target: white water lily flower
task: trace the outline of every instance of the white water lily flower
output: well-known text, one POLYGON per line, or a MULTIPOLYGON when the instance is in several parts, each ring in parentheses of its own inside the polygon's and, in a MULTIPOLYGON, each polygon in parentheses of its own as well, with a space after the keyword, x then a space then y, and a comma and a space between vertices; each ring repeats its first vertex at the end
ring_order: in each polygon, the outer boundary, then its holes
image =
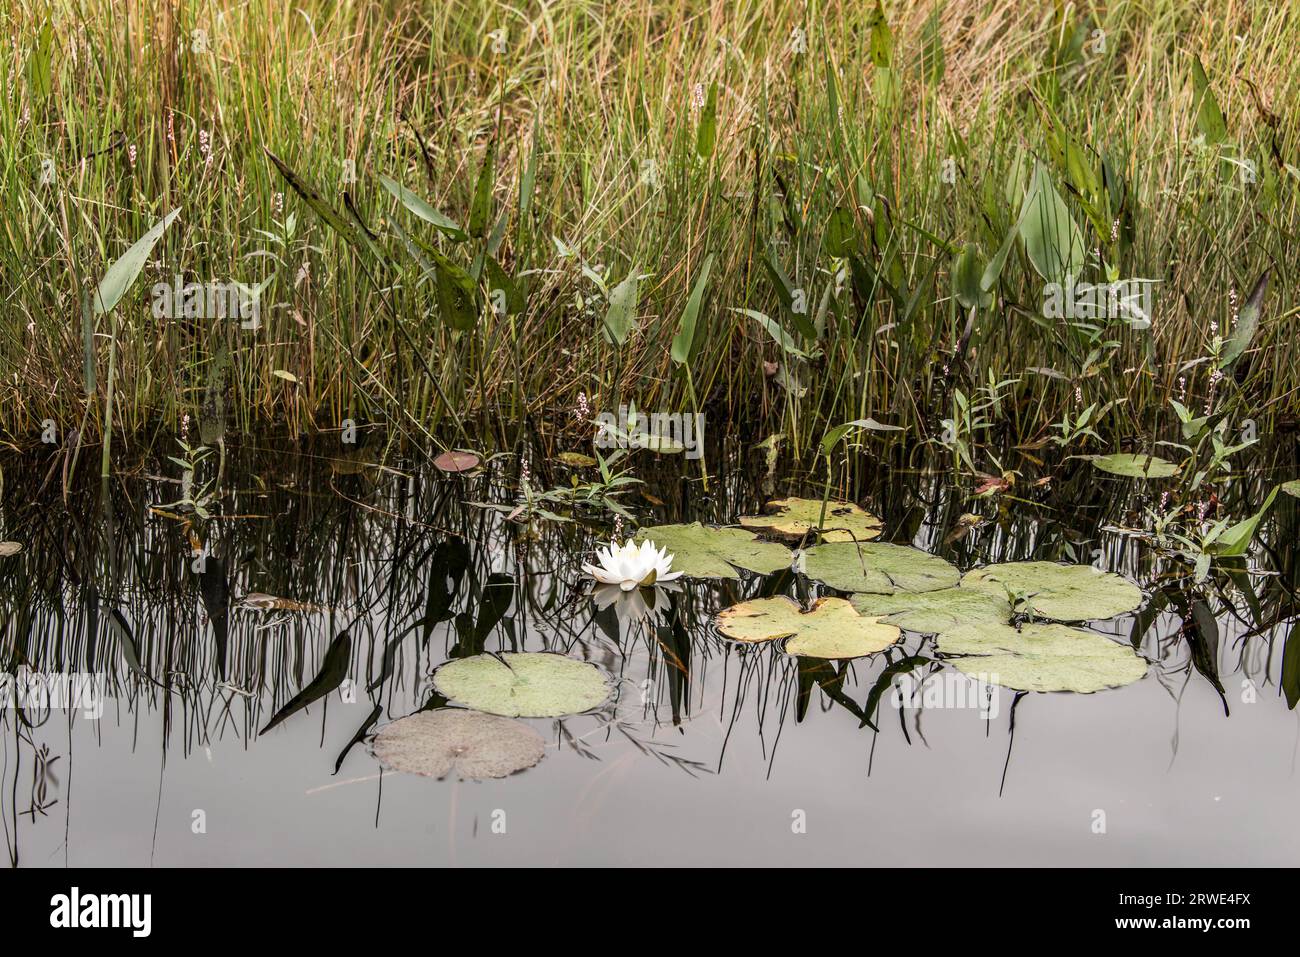
POLYGON ((620 547, 610 546, 598 549, 596 553, 599 565, 583 564, 583 570, 591 577, 604 584, 619 585, 623 591, 630 591, 641 586, 648 586, 677 579, 683 573, 670 571, 674 556, 657 547, 649 539, 639 545, 630 540, 620 547))

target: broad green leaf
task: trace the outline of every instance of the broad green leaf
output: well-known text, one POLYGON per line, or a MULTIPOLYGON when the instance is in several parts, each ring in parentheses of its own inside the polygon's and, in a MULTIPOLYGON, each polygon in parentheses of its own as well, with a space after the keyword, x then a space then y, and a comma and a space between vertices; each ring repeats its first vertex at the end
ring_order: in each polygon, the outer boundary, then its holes
POLYGON ((1013 615, 1007 598, 980 590, 957 587, 917 593, 871 594, 853 595, 852 604, 862 615, 881 616, 883 621, 914 632, 935 634, 975 622, 1008 623, 1013 615))
POLYGON ((671 357, 673 362, 679 365, 687 364, 694 349, 697 325, 714 256, 709 255, 705 260, 684 309, 678 329, 671 346, 671 357))
POLYGON ((807 354, 799 348, 792 337, 776 322, 764 314, 754 310, 732 307, 732 311, 748 316, 760 324, 786 353, 797 358, 808 358, 807 354))
POLYGON ((51 24, 47 21, 43 24, 29 53, 26 65, 26 76, 29 94, 33 102, 39 104, 49 97, 52 90, 52 66, 53 32, 51 24))
POLYGON ((699 157, 706 160, 711 157, 715 149, 717 133, 717 101, 718 87, 716 79, 710 86, 705 103, 701 111, 697 132, 696 151, 699 157))
POLYGON ((1208 548, 1212 553, 1221 557, 1238 557, 1246 554, 1260 523, 1275 499, 1280 486, 1273 488, 1259 511, 1249 518, 1235 524, 1220 534, 1208 548))
POLYGON ((821 455, 830 455, 836 445, 847 435, 854 430, 861 429, 871 431, 903 431, 903 427, 878 422, 870 417, 844 423, 829 430, 824 436, 820 445, 821 455))
POLYGON ((93 301, 94 313, 105 314, 111 312, 134 282, 145 265, 152 250, 166 229, 179 216, 180 208, 173 210, 156 223, 119 258, 109 266, 98 286, 93 301))
POLYGON ((974 308, 987 308, 993 303, 993 295, 982 286, 982 277, 985 271, 978 246, 974 243, 967 243, 960 254, 955 260, 952 269, 953 292, 959 303, 967 310, 974 308))
POLYGON ((940 7, 936 7, 927 19, 922 30, 922 47, 920 61, 922 80, 929 85, 936 86, 941 82, 945 69, 945 54, 940 31, 940 7))
POLYGON ((961 577, 958 570, 943 559, 911 547, 872 542, 860 545, 850 542, 822 544, 807 550, 801 556, 800 569, 809 577, 840 591, 855 593, 863 592, 884 594, 931 591, 955 586, 961 577))
POLYGON ((523 312, 527 304, 526 297, 515 279, 508 274, 495 258, 488 257, 485 262, 485 271, 487 276, 489 301, 494 311, 502 315, 516 315, 523 312))
POLYGON ((282 160, 268 149, 263 148, 266 154, 289 185, 327 225, 356 250, 369 252, 382 262, 387 262, 387 257, 383 250, 367 233, 345 218, 326 200, 318 190, 288 167, 282 160))
POLYGON ((765 515, 739 517, 740 524, 746 528, 794 541, 802 539, 815 529, 829 529, 822 535, 823 541, 836 542, 868 541, 878 537, 882 530, 880 520, 851 502, 826 501, 823 519, 823 502, 819 499, 789 498, 767 502, 765 515))
POLYGON ((1162 458, 1146 454, 1126 453, 1114 453, 1109 455, 1093 457, 1092 462, 1095 467, 1110 474, 1134 478, 1167 478, 1178 474, 1180 470, 1179 466, 1162 458))
POLYGON ((827 659, 848 659, 861 657, 882 651, 895 643, 902 635, 896 626, 881 623, 875 618, 861 617, 849 602, 840 598, 822 597, 807 612, 785 595, 748 601, 724 609, 717 616, 718 631, 733 640, 752 643, 786 639, 784 650, 786 654, 827 659))
POLYGON ((828 219, 823 241, 824 248, 832 257, 843 258, 851 254, 857 248, 857 228, 852 211, 844 207, 837 207, 828 219))
POLYGON ((495 138, 489 143, 484 155, 471 204, 468 230, 471 236, 481 236, 485 234, 492 217, 493 188, 495 180, 496 169, 497 142, 495 138))
POLYGON ((621 346, 625 343, 635 324, 638 303, 639 287, 638 267, 634 266, 625 279, 620 282, 610 293, 607 312, 604 321, 605 328, 611 340, 621 346))
POLYGON ((1258 329, 1261 317, 1262 303, 1267 290, 1271 268, 1265 269, 1256 282, 1250 294, 1238 313, 1237 322, 1225 344, 1220 363, 1220 369, 1227 369, 1248 349, 1258 329))
POLYGON ((476 327, 480 313, 479 286, 467 271, 434 248, 430 252, 436 266, 436 289, 440 314, 444 323, 451 329, 467 331, 476 327))
POLYGON ((1133 683, 1146 675, 1149 664, 1130 647, 1095 633, 1059 624, 1026 624, 1019 630, 1005 623, 975 622, 938 634, 936 644, 945 661, 964 673, 988 683, 1019 691, 1092 693, 1133 683))
POLYGON ((435 227, 449 237, 458 242, 468 239, 468 234, 457 224, 410 190, 386 176, 381 175, 379 179, 387 191, 391 194, 414 215, 435 227))
POLYGON ((876 8, 868 22, 870 31, 869 48, 870 57, 875 66, 880 69, 886 69, 892 67, 894 44, 892 34, 885 15, 882 4, 877 0, 876 8))
POLYGON ((371 754, 388 769, 441 779, 451 775, 461 780, 479 780, 502 778, 535 765, 543 758, 547 747, 545 739, 528 725, 508 717, 458 709, 447 708, 419 712, 390 723, 379 730, 370 746, 371 754))
POLYGON ((672 570, 681 572, 686 578, 707 579, 740 579, 737 568, 760 574, 770 574, 790 568, 794 554, 786 547, 776 543, 761 541, 748 531, 734 528, 713 528, 697 523, 644 527, 638 530, 634 540, 639 543, 649 540, 672 555, 672 570))
POLYGON ((1144 598, 1137 586, 1115 573, 1106 572, 1089 565, 1066 565, 1042 560, 991 565, 966 572, 960 586, 1005 598, 1013 597, 1021 601, 1034 616, 1065 622, 1108 619, 1138 608, 1144 598))
POLYGON ((484 654, 450 661, 438 668, 433 677, 434 688, 448 699, 479 711, 511 717, 556 717, 589 711, 605 703, 611 694, 611 685, 603 672, 593 664, 559 654, 526 652, 495 655, 484 654))
POLYGON ((1077 276, 1084 264, 1086 255, 1082 234, 1073 220, 1068 207, 1055 188, 1045 167, 1037 163, 1025 197, 1020 218, 1020 234, 1024 241, 1027 254, 1036 271, 1046 280, 1064 284, 1069 277, 1077 276))
POLYGON ((1207 144, 1216 144, 1222 142, 1227 136, 1226 121, 1211 87, 1199 58, 1193 54, 1191 64, 1197 127, 1207 144))

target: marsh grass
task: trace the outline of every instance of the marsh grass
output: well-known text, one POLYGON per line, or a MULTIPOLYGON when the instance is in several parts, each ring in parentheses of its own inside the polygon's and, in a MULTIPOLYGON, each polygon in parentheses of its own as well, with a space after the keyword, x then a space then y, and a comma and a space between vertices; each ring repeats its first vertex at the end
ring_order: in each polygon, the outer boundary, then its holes
POLYGON ((572 429, 579 392, 596 408, 707 408, 713 421, 786 436, 785 453, 804 458, 839 423, 869 417, 904 429, 870 438, 880 444, 938 437, 958 393, 1005 381, 992 430, 1031 443, 1094 402, 1105 411, 1091 426, 1106 442, 1169 432, 1168 398, 1235 411, 1267 428, 1294 423, 1300 372, 1291 354, 1297 322, 1292 258, 1297 228, 1297 24, 1284 7, 1239 2, 1051 5, 1001 0, 871 3, 500 3, 14 2, 0 11, 11 52, 0 74, 0 302, 0 402, 4 442, 36 445, 44 420, 92 436, 104 429, 110 355, 115 379, 112 422, 126 440, 146 441, 220 405, 232 435, 276 425, 303 432, 337 430, 346 419, 383 424, 416 443, 468 433, 485 442, 525 422, 550 433, 572 429), (1062 198, 1089 254, 1082 277, 1105 281, 1096 251, 1117 277, 1160 279, 1151 331, 1118 322, 1082 329, 1040 316, 1042 280, 1019 239, 973 317, 954 294, 957 254, 969 244, 981 273, 1019 218, 1026 181, 1036 162, 1062 198), (152 317, 149 287, 173 277, 264 284, 261 326, 152 317), (82 302, 112 261, 172 208, 181 213, 114 314, 82 322, 82 302), (1232 334, 1234 313, 1265 269, 1273 270, 1259 330, 1233 375, 1214 378, 1216 338, 1232 334), (669 354, 690 294, 708 256, 713 258, 692 350, 680 365, 669 354), (412 214, 380 180, 400 184, 471 235, 462 243, 412 214), (268 159, 268 150, 337 213, 347 229, 332 228, 268 159), (610 322, 610 298, 636 273, 635 308, 610 322), (498 313, 487 293, 507 282, 518 301, 498 313), (458 310, 440 277, 469 276, 458 310))

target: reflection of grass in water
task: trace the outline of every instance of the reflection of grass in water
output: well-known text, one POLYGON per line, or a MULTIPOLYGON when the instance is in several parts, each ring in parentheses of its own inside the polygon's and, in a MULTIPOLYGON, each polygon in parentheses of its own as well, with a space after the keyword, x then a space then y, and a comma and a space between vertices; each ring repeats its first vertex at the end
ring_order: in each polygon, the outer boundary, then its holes
MULTIPOLYGON (((718 706, 709 670, 720 668, 724 724, 735 723, 743 708, 758 707, 758 732, 767 737, 770 722, 803 717, 815 702, 861 715, 867 691, 890 657, 829 669, 747 654, 736 657, 707 634, 712 614, 731 603, 791 589, 788 575, 709 586, 690 584, 653 627, 620 628, 616 616, 593 614, 579 585, 576 554, 592 544, 584 529, 543 526, 541 538, 520 544, 500 517, 457 503, 466 493, 458 481, 421 481, 409 502, 407 479, 395 470, 368 477, 327 474, 307 459, 289 461, 244 455, 231 468, 229 481, 242 492, 229 509, 264 518, 214 519, 201 532, 213 549, 206 578, 193 573, 191 544, 176 522, 148 512, 149 502, 169 500, 172 490, 122 482, 73 488, 75 508, 64 509, 53 486, 37 495, 44 468, 7 467, 3 526, 27 546, 10 559, 0 599, 4 627, 0 651, 9 662, 40 670, 103 672, 127 712, 161 708, 186 751, 231 734, 248 739, 318 675, 328 646, 345 630, 353 639, 346 674, 355 680, 357 697, 399 714, 428 703, 428 673, 450 653, 465 655, 529 644, 597 660, 621 678, 620 693, 634 698, 619 705, 612 728, 646 742, 645 729, 683 723, 718 706), (238 601, 252 591, 279 596, 320 609, 309 612, 243 609, 238 601), (227 607, 223 676, 219 621, 227 607)), ((1033 520, 1020 513, 950 545, 937 545, 945 525, 965 507, 963 499, 901 472, 880 488, 886 529, 904 534, 917 500, 927 504, 929 544, 960 565, 1037 558, 1078 561, 1103 527, 1131 509, 1132 503, 1092 484, 1087 470, 1053 490, 1033 520)), ((1237 596, 1237 611, 1253 623, 1275 622, 1294 612, 1295 553, 1278 545, 1294 532, 1294 510, 1281 509, 1264 531, 1261 558, 1281 573, 1258 580, 1235 573, 1223 583, 1251 586, 1250 602, 1237 596)), ((1105 558, 1138 581, 1150 580, 1168 569, 1146 552, 1113 538, 1105 558)), ((723 475, 718 485, 741 497, 707 504, 717 519, 752 510, 752 493, 723 475)), ((1242 655, 1242 672, 1266 675, 1271 657, 1242 655)), ((1274 629, 1254 623, 1255 646, 1273 646, 1274 629)), ((1157 619, 1140 614, 1134 626, 1137 641, 1157 619)), ((1247 499, 1258 491, 1244 482, 1238 492, 1247 499)), ((1212 613, 1228 614, 1220 600, 1212 613)))

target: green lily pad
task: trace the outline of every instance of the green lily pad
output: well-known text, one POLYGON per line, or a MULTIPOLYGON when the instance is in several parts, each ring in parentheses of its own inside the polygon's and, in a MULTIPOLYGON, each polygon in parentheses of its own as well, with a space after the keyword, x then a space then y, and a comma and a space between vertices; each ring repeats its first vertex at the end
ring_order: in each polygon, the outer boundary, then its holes
POLYGON ((840 591, 891 594, 898 592, 925 592, 956 586, 961 576, 954 566, 938 557, 911 547, 880 543, 869 543, 859 546, 850 542, 818 545, 805 551, 802 556, 801 569, 806 575, 840 591))
POLYGON ((370 746, 371 752, 386 768, 441 779, 453 773, 462 781, 501 778, 536 765, 545 754, 546 740, 527 724, 501 716, 457 709, 442 709, 417 713, 390 723, 379 731, 370 746))
POLYGON ((1129 647, 1095 633, 1054 623, 1026 624, 1018 631, 1008 624, 981 622, 961 626, 938 635, 937 648, 957 670, 989 683, 1019 691, 1090 693, 1135 682, 1146 674, 1149 664, 1129 647))
POLYGON ((896 626, 880 623, 878 618, 860 616, 850 603, 844 599, 829 597, 819 599, 808 612, 803 611, 797 603, 783 596, 746 601, 725 609, 717 615, 718 631, 734 640, 755 643, 787 638, 784 649, 787 654, 828 659, 849 659, 876 653, 895 643, 902 634, 896 626))
POLYGON ((600 706, 609 698, 612 689, 604 674, 594 664, 553 653, 503 653, 499 657, 486 654, 450 661, 438 668, 433 677, 434 688, 449 699, 479 711, 512 717, 555 717, 584 712, 600 706))
POLYGON ((789 548, 776 543, 762 541, 743 529, 709 527, 698 523, 642 527, 635 536, 636 543, 648 540, 665 549, 673 556, 672 570, 682 572, 685 577, 705 579, 738 579, 737 567, 760 574, 770 574, 790 567, 793 555, 789 548))
POLYGON ((979 590, 957 587, 919 593, 859 594, 852 597, 852 604, 862 615, 883 616, 885 622, 914 632, 936 634, 968 623, 985 622, 1004 624, 1010 621, 1012 615, 1009 601, 1004 597, 979 590))
POLYGON ((1179 466, 1162 458, 1144 454, 1121 453, 1092 458, 1094 466, 1108 473, 1120 476, 1136 478, 1166 478, 1176 475, 1180 470, 1179 466))
POLYGON ((962 579, 962 587, 978 590, 1004 597, 1010 595, 1023 597, 1034 616, 1068 622, 1107 619, 1137 608, 1144 598, 1138 587, 1115 573, 1105 572, 1088 565, 1066 565, 1043 561, 1032 561, 991 565, 968 572, 962 579))
POLYGON ((557 454, 554 458, 554 460, 564 465, 575 468, 580 468, 593 467, 598 464, 596 459, 592 457, 581 453, 569 451, 565 451, 557 454))
POLYGON ((738 520, 745 527, 790 540, 800 540, 810 531, 817 528, 832 529, 822 534, 822 540, 828 542, 864 542, 878 538, 883 528, 879 519, 852 503, 829 501, 825 504, 825 517, 822 517, 823 504, 821 500, 792 498, 772 501, 766 504, 767 514, 760 516, 743 516, 738 520))

